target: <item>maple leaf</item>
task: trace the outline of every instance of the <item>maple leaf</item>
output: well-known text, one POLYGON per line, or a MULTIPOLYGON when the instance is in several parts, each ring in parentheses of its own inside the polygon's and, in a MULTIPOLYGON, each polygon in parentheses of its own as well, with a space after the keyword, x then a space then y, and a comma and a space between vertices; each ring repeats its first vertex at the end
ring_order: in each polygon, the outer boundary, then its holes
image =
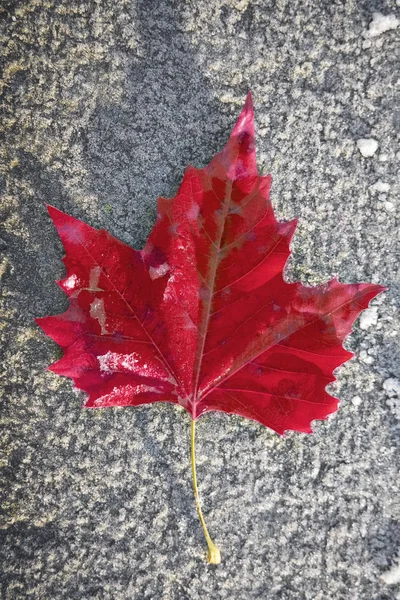
POLYGON ((341 284, 336 278, 319 286, 307 287, 298 282, 286 283, 282 272, 290 254, 289 245, 298 221, 280 222, 276 220, 269 197, 271 176, 258 176, 255 151, 253 106, 250 92, 225 148, 203 170, 188 166, 176 197, 169 199, 159 198, 157 221, 143 250, 134 250, 103 230, 97 230, 51 206, 48 210, 65 248, 66 277, 58 282, 69 298, 69 309, 63 314, 37 319, 37 323, 64 351, 63 357, 48 368, 53 372, 73 379, 75 386, 87 393, 86 407, 130 406, 156 402, 171 402, 186 407, 192 418, 192 465, 197 508, 209 547, 209 562, 219 563, 219 550, 212 542, 203 519, 197 489, 194 448, 195 420, 208 411, 222 411, 253 419, 281 434, 288 430, 310 433, 313 419, 323 419, 336 410, 339 401, 324 390, 334 379, 333 370, 353 356, 341 345, 357 316, 384 287, 369 283, 341 284))

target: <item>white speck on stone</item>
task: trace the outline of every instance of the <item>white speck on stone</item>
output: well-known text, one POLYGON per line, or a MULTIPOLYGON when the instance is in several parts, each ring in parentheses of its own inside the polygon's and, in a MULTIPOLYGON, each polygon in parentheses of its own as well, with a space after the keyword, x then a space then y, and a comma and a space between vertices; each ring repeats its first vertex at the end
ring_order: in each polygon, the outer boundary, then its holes
POLYGON ((393 212, 395 209, 395 207, 393 203, 389 201, 387 201, 384 203, 385 209, 389 212, 393 212))
POLYGON ((378 143, 375 139, 371 138, 362 138, 358 140, 357 141, 357 146, 361 154, 365 157, 369 157, 373 156, 378 148, 378 143))
POLYGON ((362 400, 360 396, 356 396, 352 398, 352 404, 357 407, 361 404, 362 400))
POLYGON ((370 185, 370 190, 374 192, 382 193, 386 193, 390 191, 390 186, 389 184, 382 181, 383 180, 378 180, 376 183, 371 186, 370 185))
POLYGON ((400 21, 394 14, 384 15, 378 12, 374 12, 372 15, 372 20, 369 26, 369 30, 363 34, 366 39, 376 37, 387 31, 396 29, 400 23, 400 21))
POLYGON ((359 354, 359 357, 360 359, 363 363, 371 365, 372 364, 375 362, 375 359, 371 356, 368 354, 366 350, 361 350, 359 354))
POLYGON ((159 278, 163 276, 168 272, 170 267, 167 263, 163 263, 157 267, 150 267, 149 270, 149 274, 151 279, 154 280, 159 278))
POLYGON ((360 328, 364 330, 368 329, 372 326, 377 324, 378 316, 378 311, 376 307, 372 307, 368 309, 367 309, 361 314, 360 321, 360 328))
POLYGON ((379 161, 382 162, 386 162, 388 159, 388 155, 385 153, 381 153, 378 158, 379 161))
POLYGON ((365 49, 369 49, 372 45, 372 44, 371 40, 367 39, 363 41, 362 48, 365 49))
POLYGON ((394 378, 389 378, 383 382, 383 387, 385 391, 389 396, 393 396, 398 395, 396 396, 400 397, 400 382, 398 379, 394 378))
POLYGON ((400 583, 400 556, 396 558, 396 562, 389 570, 384 572, 381 576, 384 582, 388 585, 392 585, 400 583))

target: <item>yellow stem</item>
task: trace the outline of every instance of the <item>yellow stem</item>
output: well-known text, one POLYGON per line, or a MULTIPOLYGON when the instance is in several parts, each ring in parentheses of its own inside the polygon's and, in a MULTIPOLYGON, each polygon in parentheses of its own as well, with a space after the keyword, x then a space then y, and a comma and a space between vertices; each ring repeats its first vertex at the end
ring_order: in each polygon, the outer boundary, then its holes
POLYGON ((191 427, 191 461, 193 482, 193 486, 197 510, 203 530, 208 546, 208 552, 207 559, 210 564, 219 564, 221 560, 219 548, 213 542, 208 532, 201 509, 201 507, 197 485, 196 465, 195 456, 195 420, 192 418, 191 427))

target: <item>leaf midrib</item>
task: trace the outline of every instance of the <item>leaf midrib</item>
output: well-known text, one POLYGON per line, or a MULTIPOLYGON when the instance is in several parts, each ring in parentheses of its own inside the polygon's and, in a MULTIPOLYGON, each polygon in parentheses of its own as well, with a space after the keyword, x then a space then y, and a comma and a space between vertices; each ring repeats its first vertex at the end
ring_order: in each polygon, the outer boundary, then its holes
POLYGON ((192 418, 196 419, 196 411, 199 380, 204 353, 207 332, 211 315, 211 310, 213 299, 216 278, 218 267, 218 256, 221 250, 221 244, 225 230, 228 212, 231 199, 231 196, 233 181, 228 179, 226 183, 225 194, 223 206, 222 224, 220 230, 220 234, 217 243, 213 243, 214 251, 214 258, 212 261, 212 266, 211 275, 209 279, 209 295, 206 310, 206 314, 204 318, 204 324, 199 332, 201 336, 200 348, 198 353, 197 368, 194 380, 194 391, 192 403, 192 418))

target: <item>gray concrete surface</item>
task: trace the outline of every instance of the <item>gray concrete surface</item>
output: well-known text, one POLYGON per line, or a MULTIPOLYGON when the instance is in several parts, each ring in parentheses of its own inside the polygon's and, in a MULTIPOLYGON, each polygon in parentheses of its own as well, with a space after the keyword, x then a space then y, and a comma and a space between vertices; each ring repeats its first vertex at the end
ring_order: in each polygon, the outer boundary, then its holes
POLYGON ((400 27, 365 39, 373 11, 400 16, 399 2, 358 0, 311 2, 251 0, 145 1, 3 0, 0 7, 2 57, 1 190, 1 464, 0 595, 3 600, 30 599, 50 600, 135 599, 392 600, 399 597, 400 573, 396 557, 400 544, 399 459, 399 179, 399 135, 400 27), (61 246, 45 210, 45 201, 108 230, 126 242, 140 248, 153 225, 157 195, 174 195, 187 162, 202 167, 225 142, 249 87, 255 95, 259 171, 274 174, 272 198, 280 218, 301 217, 287 276, 314 284, 337 274, 342 282, 371 281, 386 284, 391 289, 373 302, 374 310, 357 323, 347 345, 357 356, 339 371, 334 390, 343 400, 338 413, 316 427, 314 436, 289 434, 284 440, 257 424, 215 413, 200 420, 198 428, 198 476, 207 522, 223 553, 223 563, 215 568, 204 563, 204 543, 192 496, 188 450, 190 418, 182 410, 168 406, 82 411, 82 399, 69 382, 43 370, 60 352, 37 328, 32 318, 65 310, 67 300, 53 282, 63 274, 61 246), (359 138, 375 138, 380 146, 372 157, 364 158, 356 145, 359 138))

